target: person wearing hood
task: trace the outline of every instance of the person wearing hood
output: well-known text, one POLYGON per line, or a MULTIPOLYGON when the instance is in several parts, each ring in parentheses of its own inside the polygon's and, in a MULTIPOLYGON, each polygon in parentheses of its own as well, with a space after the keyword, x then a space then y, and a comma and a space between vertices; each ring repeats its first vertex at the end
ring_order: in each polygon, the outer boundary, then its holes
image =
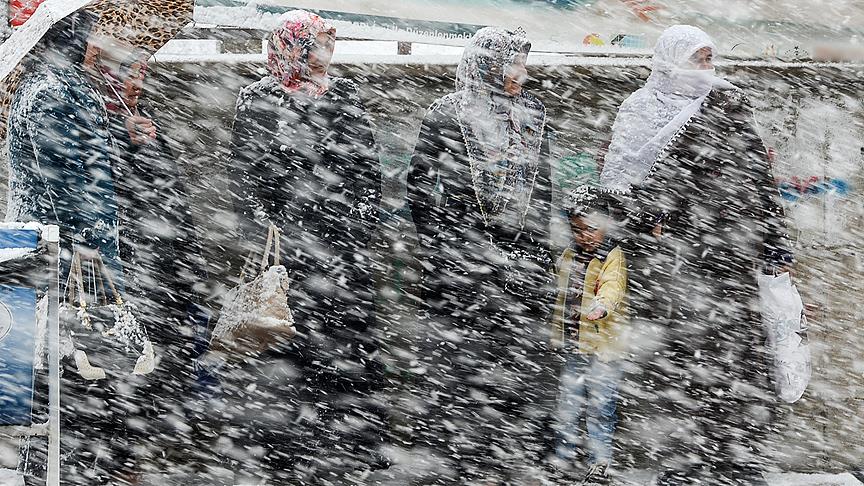
POLYGON ((540 444, 554 405, 554 386, 542 377, 555 375, 542 364, 549 335, 544 326, 553 305, 549 235, 551 212, 550 166, 545 106, 522 87, 527 78, 526 61, 531 45, 524 32, 490 27, 479 30, 467 44, 457 70, 456 91, 432 103, 423 121, 408 175, 408 203, 418 237, 417 248, 422 335, 418 360, 425 372, 425 385, 417 390, 426 406, 416 428, 418 445, 437 451, 440 460, 463 480, 520 481, 518 475, 537 463, 540 444))
POLYGON ((14 96, 8 119, 9 185, 6 221, 36 222, 59 225, 64 244, 63 269, 69 268, 72 247, 81 247, 99 251, 109 266, 119 272, 118 222, 114 183, 111 170, 114 141, 109 129, 107 111, 99 90, 100 79, 85 69, 85 58, 90 42, 90 35, 97 19, 93 14, 81 11, 68 17, 50 29, 37 46, 26 65, 24 77, 14 96))
POLYGON ((373 275, 377 259, 374 239, 377 229, 381 196, 381 176, 370 119, 354 82, 329 75, 328 70, 335 43, 335 29, 328 20, 301 9, 284 13, 279 26, 268 36, 268 76, 240 91, 233 127, 232 154, 228 169, 231 182, 230 190, 239 223, 243 257, 251 250, 260 256, 269 224, 281 229, 283 261, 292 284, 287 296, 298 334, 290 343, 275 343, 255 360, 235 368, 238 398, 249 403, 267 403, 267 414, 251 413, 247 425, 257 430, 254 440, 269 448, 262 465, 278 477, 290 478, 340 469, 377 467, 380 424, 371 418, 379 413, 370 397, 382 386, 382 368, 377 356, 373 275), (285 421, 266 422, 270 416, 284 417, 293 424, 285 431, 285 421), (258 389, 247 389, 244 380, 259 383, 258 389), (298 458, 316 456, 310 465, 298 458))
POLYGON ((631 305, 635 328, 651 329, 660 336, 655 347, 643 349, 646 392, 658 401, 657 436, 661 438, 661 485, 694 484, 762 484, 759 452, 775 398, 769 395, 767 359, 758 307, 757 275, 765 271, 783 271, 793 260, 785 233, 784 219, 766 148, 757 132, 752 106, 740 90, 715 75, 712 58, 717 50, 708 35, 696 27, 674 26, 662 33, 655 48, 652 72, 646 84, 623 102, 614 125, 612 140, 600 178, 605 187, 619 193, 628 208, 631 305))
POLYGON ((552 320, 553 344, 563 355, 565 362, 561 375, 556 421, 557 436, 556 451, 565 471, 573 468, 579 445, 586 444, 589 452, 588 467, 582 486, 596 486, 612 484, 610 471, 613 461, 613 442, 617 421, 618 388, 628 351, 627 258, 617 237, 615 220, 616 210, 608 196, 593 186, 583 185, 571 191, 566 199, 566 211, 571 230, 570 243, 561 255, 556 266, 558 287, 557 297, 552 320), (582 438, 580 423, 584 414, 588 437, 582 438))

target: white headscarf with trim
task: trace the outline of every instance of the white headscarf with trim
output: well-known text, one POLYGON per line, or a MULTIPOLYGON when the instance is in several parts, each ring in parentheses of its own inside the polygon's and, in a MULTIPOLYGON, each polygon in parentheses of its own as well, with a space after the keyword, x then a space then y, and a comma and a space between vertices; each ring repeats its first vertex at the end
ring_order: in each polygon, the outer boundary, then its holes
POLYGON ((699 112, 705 100, 713 89, 732 89, 733 85, 715 75, 715 70, 696 70, 691 61, 692 56, 705 47, 717 51, 714 43, 704 31, 695 27, 684 25, 677 25, 666 29, 657 41, 652 62, 652 71, 645 85, 625 100, 619 110, 613 129, 613 136, 600 178, 603 187, 616 191, 628 191, 632 185, 641 183, 648 175, 664 148, 691 118, 699 112))

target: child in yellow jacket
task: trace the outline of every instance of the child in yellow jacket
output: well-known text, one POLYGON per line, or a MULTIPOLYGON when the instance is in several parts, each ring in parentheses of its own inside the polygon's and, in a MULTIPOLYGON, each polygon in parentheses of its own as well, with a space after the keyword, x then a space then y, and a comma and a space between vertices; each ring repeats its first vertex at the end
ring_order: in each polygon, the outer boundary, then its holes
POLYGON ((564 353, 567 362, 561 374, 557 420, 557 456, 569 464, 575 457, 578 445, 585 443, 589 454, 589 468, 583 484, 602 485, 609 483, 608 469, 612 459, 619 382, 622 374, 622 363, 626 350, 625 334, 628 321, 627 283, 627 262, 621 247, 610 235, 612 221, 609 199, 593 187, 581 186, 568 196, 568 217, 572 234, 571 244, 563 253, 558 262, 558 294, 552 321, 552 344, 564 353), (584 413, 587 426, 587 440, 581 440, 579 422, 584 413))

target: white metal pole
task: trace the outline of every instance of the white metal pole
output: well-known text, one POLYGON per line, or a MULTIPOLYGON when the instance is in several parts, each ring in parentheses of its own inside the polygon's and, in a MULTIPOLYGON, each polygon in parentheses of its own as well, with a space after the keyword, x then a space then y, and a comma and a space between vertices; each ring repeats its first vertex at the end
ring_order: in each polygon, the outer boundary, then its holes
POLYGON ((48 247, 49 278, 48 297, 48 343, 49 387, 49 421, 47 478, 46 486, 60 486, 60 359, 59 355, 60 349, 59 341, 60 337, 59 318, 59 283, 60 261, 59 227, 55 225, 45 226, 43 235, 48 247))

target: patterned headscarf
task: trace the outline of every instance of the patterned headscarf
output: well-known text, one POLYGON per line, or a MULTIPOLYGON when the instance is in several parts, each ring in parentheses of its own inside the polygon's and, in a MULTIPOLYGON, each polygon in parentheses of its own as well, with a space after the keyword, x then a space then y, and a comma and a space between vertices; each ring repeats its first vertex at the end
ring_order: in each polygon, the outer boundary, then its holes
POLYGON ((280 18, 281 26, 274 30, 268 40, 268 68, 272 76, 276 78, 288 92, 294 92, 301 91, 313 96, 319 96, 328 90, 329 84, 326 77, 322 80, 315 82, 308 79, 308 56, 317 36, 321 33, 325 33, 335 36, 336 30, 331 23, 317 15, 304 10, 293 10, 286 13, 280 18))
POLYGON ((457 91, 467 90, 473 92, 495 91, 503 93, 504 68, 514 61, 519 54, 528 54, 531 49, 531 43, 524 31, 520 28, 515 31, 508 31, 494 27, 487 27, 477 31, 466 46, 460 63, 457 68, 456 83, 457 91))

